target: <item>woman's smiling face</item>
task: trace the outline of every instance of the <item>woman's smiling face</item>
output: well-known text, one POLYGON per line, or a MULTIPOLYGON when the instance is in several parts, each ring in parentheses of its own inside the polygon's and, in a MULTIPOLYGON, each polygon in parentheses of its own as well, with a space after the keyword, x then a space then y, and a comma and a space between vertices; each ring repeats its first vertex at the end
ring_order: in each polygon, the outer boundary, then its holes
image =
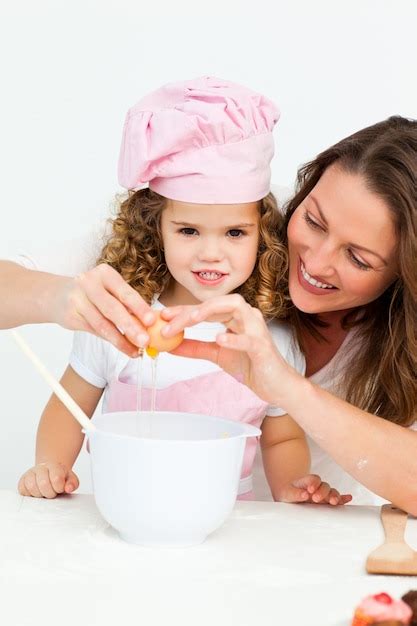
POLYGON ((324 313, 334 311, 342 311, 365 305, 380 296, 399 274, 396 253, 398 240, 391 211, 383 199, 367 188, 365 179, 359 174, 348 173, 336 164, 328 168, 310 193, 294 212, 288 224, 289 270, 289 290, 292 301, 299 310, 309 313, 324 313))

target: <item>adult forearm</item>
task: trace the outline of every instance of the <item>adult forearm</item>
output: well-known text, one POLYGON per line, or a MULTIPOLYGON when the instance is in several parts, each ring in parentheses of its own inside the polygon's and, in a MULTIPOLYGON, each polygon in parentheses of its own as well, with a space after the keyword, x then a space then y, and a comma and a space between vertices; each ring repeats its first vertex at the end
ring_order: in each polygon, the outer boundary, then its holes
POLYGON ((417 516, 417 433, 370 414, 355 407, 322 389, 297 375, 292 385, 286 385, 285 394, 281 401, 281 405, 318 444, 325 451, 350 474, 369 489, 413 514, 417 516))
POLYGON ((145 346, 148 340, 147 327, 155 321, 155 314, 150 307, 141 297, 122 277, 118 272, 108 265, 101 264, 76 277, 61 276, 26 269, 12 262, 0 261, 0 328, 8 328, 25 324, 49 322, 58 324, 67 329, 87 331, 95 334, 110 342, 119 350, 131 357, 138 356, 138 345, 145 346))
POLYGON ((65 285, 70 278, 27 269, 22 267, 15 263, 7 261, 0 261, 0 328, 9 328, 25 324, 55 322, 53 299, 55 293, 65 285))

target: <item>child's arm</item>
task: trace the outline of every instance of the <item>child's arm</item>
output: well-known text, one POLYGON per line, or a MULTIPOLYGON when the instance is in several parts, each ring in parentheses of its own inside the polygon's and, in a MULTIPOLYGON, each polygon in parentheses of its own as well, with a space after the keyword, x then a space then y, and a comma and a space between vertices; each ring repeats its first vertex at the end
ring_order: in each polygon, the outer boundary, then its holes
POLYGON ((338 491, 332 488, 318 476, 309 474, 310 466, 310 453, 304 432, 296 422, 288 415, 277 417, 265 417, 262 426, 261 447, 265 472, 274 500, 288 502, 306 502, 338 504, 344 504, 352 500, 350 495, 340 495, 338 491))
MULTIPOLYGON (((70 493, 78 487, 78 478, 71 469, 80 451, 84 437, 79 424, 53 393, 42 414, 37 434, 35 466, 29 469, 21 478, 18 485, 19 494, 40 497, 54 498, 58 493, 70 493)), ((104 390, 93 386, 80 377, 69 365, 60 381, 63 386, 86 414, 91 417, 104 390)))

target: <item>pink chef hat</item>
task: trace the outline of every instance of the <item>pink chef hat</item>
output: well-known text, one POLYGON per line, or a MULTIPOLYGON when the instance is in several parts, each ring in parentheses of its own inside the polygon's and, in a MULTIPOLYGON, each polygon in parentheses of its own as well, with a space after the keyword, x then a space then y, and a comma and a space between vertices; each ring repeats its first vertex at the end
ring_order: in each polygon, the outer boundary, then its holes
POLYGON ((118 175, 120 184, 127 189, 136 189, 148 182, 151 189, 168 198, 195 203, 238 203, 256 201, 266 196, 270 190, 270 164, 274 151, 272 130, 279 117, 279 111, 272 101, 240 85, 212 77, 202 77, 196 79, 165 85, 142 99, 128 111, 125 123, 119 161, 118 175))

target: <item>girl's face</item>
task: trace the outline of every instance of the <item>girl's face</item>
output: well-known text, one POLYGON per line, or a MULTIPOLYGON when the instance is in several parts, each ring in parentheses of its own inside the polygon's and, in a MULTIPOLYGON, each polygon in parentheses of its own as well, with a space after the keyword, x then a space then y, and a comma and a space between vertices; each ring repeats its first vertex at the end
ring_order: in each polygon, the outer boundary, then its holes
POLYGON ((346 310, 364 305, 379 297, 396 278, 398 274, 396 251, 398 240, 390 210, 383 200, 367 188, 363 177, 345 172, 336 164, 326 170, 317 184, 303 202, 297 207, 288 224, 289 267, 289 290, 292 301, 299 310, 309 313, 323 313, 346 310))
POLYGON ((240 286, 250 277, 256 262, 259 239, 260 202, 237 204, 212 204, 206 205, 169 200, 161 216, 161 228, 166 264, 173 279, 165 292, 163 300, 165 304, 192 304, 204 301, 211 297, 228 294, 240 286))

